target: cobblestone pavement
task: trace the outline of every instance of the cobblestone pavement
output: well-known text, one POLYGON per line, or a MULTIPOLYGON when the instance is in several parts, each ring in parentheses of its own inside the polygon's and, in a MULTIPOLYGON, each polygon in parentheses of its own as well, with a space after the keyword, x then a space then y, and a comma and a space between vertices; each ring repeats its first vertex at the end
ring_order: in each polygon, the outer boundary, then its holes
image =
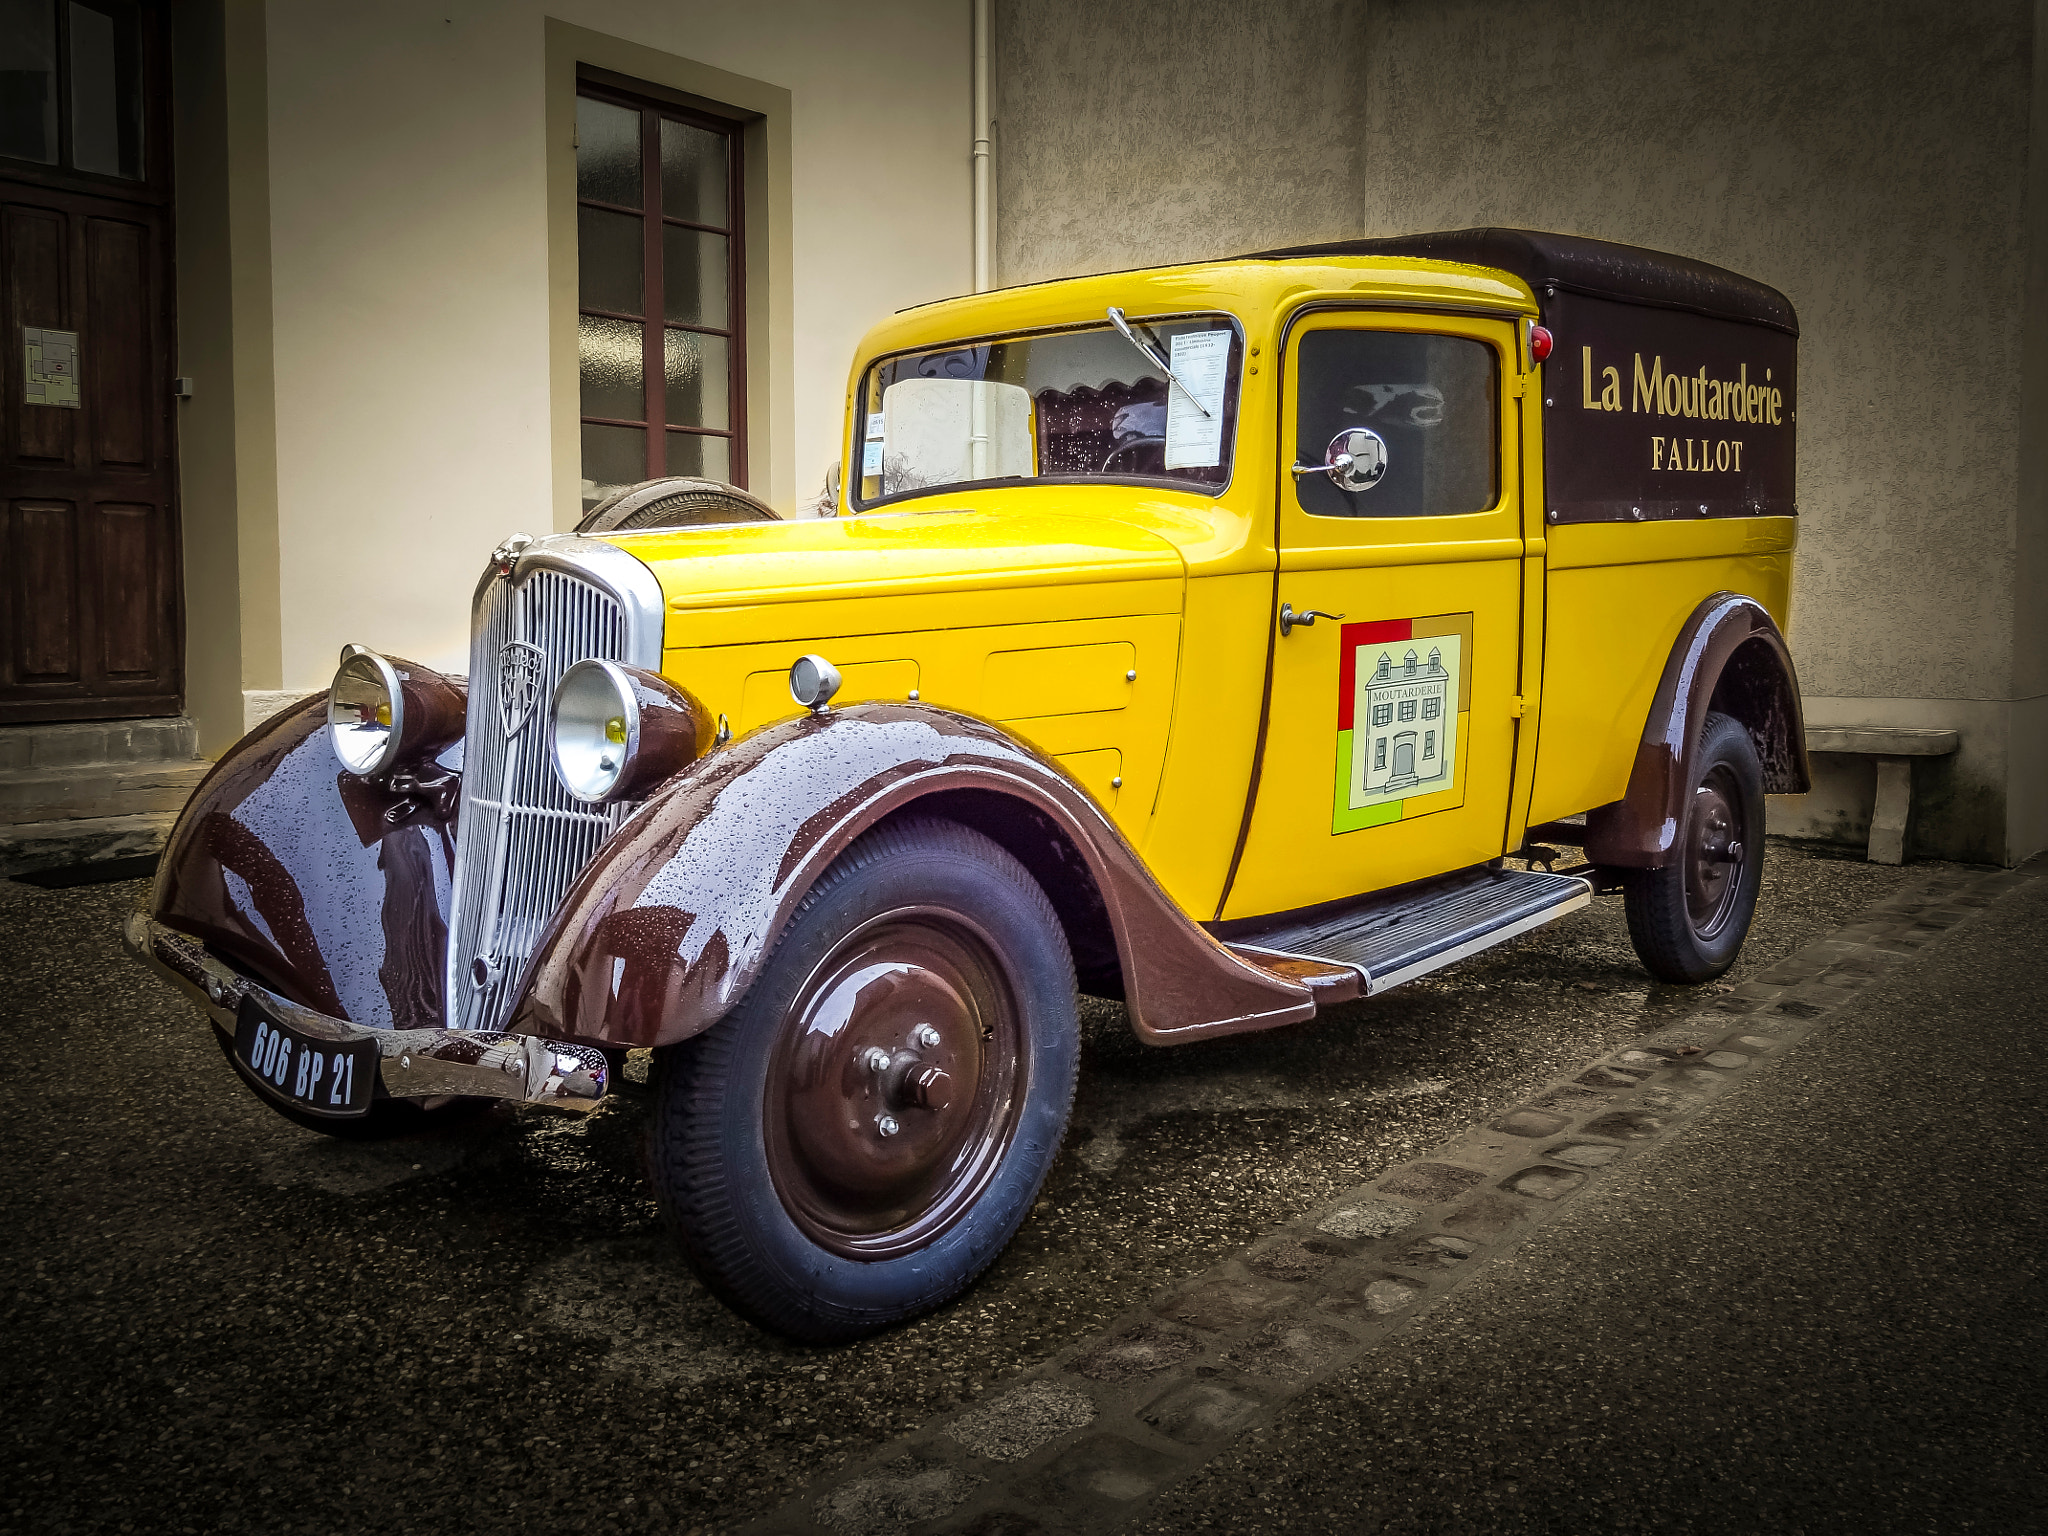
MULTIPOLYGON (((0 1143, 7 1159, 0 1302, 11 1358, 0 1378, 0 1526, 26 1531, 664 1531, 736 1527, 783 1509, 836 1530, 891 1529, 915 1514, 1000 1532, 1003 1500, 1028 1496, 1025 1519, 1152 1517, 1184 1522, 1225 1495, 1203 1480, 1322 1391, 1409 1315, 1435 1316, 1448 1283, 1510 1269, 1496 1258, 1644 1160, 1643 1147, 1784 1052, 1845 989, 1775 969, 1876 901, 1984 874, 1931 864, 1890 870, 1819 851, 1774 845, 1758 927, 1726 991, 1657 987, 1641 973, 1611 900, 1448 974, 1292 1031, 1155 1053, 1134 1044, 1115 1006, 1090 1005, 1087 1073, 1069 1145, 1017 1242, 954 1306, 876 1340, 824 1351, 765 1336, 725 1313, 676 1265, 637 1175, 643 1105, 628 1097, 594 1117, 495 1113, 449 1139, 359 1148, 297 1131, 246 1096, 183 999, 120 956, 114 929, 140 884, 45 892, 1 883, 0 1143)), ((1852 934, 1829 974, 1863 983, 1899 940, 1852 934)))

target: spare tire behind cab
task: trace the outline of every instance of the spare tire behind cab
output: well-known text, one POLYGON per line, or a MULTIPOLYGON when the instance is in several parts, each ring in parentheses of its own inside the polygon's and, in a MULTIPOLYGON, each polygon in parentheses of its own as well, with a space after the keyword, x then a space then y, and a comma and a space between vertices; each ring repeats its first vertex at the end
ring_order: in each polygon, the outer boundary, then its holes
POLYGON ((744 490, 724 482, 688 477, 667 477, 623 488, 593 507, 576 526, 581 535, 731 523, 781 520, 768 504, 744 490))

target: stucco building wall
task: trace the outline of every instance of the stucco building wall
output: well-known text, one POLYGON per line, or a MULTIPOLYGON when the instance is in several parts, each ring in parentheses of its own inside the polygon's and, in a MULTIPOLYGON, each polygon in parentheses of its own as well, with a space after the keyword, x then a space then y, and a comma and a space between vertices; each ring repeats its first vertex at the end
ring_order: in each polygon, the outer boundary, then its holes
POLYGON ((1284 230, 1288 239, 1338 239, 1354 234, 1366 151, 1362 75, 1368 7, 1353 0, 1291 0, 1287 4, 1246 5, 1227 0, 1140 0, 1108 7, 1069 0, 997 0, 995 28, 997 279, 1003 284, 1235 253, 1284 230))
MULTIPOLYGON (((750 143, 770 164, 749 166, 750 484, 786 512, 815 496, 837 452, 849 356, 877 315, 970 288, 970 7, 941 0, 880 0, 852 9, 821 0, 452 0, 429 9, 388 0, 338 6, 300 0, 198 2, 246 45, 227 59, 235 99, 264 105, 217 150, 193 124, 179 175, 231 183, 219 160, 260 182, 236 188, 233 217, 261 217, 263 238, 245 240, 232 292, 180 315, 184 342, 195 360, 226 326, 240 343, 264 337, 275 383, 243 370, 230 423, 187 422, 187 484, 188 652, 241 659, 195 677, 189 706, 211 751, 241 734, 244 703, 325 687, 341 644, 355 638, 433 666, 466 671, 469 595, 492 546, 508 532, 565 528, 576 517, 572 77, 578 60, 712 95, 724 79, 765 122, 750 143), (246 526, 260 488, 213 471, 235 431, 275 443, 275 506, 264 529, 246 526), (237 584, 217 571, 239 516, 242 558, 255 560, 272 540, 271 570, 242 572, 239 612, 222 600, 237 584)), ((189 249, 226 250, 230 212, 195 207, 189 249)), ((228 381, 194 361, 203 397, 223 398, 228 381)), ((203 75, 206 30, 187 25, 203 75)))
MULTIPOLYGON (((2045 395, 2022 339, 2031 278, 2037 328, 2042 242, 2028 239, 2036 153, 2035 9, 2027 0, 1777 6, 1765 0, 1687 0, 1651 10, 1627 0, 1393 0, 1251 8, 1170 0, 1105 9, 1069 0, 1003 0, 999 24, 1000 282, 1231 253, 1289 241, 1492 224, 1553 228, 1679 252, 1744 271, 1787 292, 1802 318, 1801 535, 1791 637, 1812 721, 1943 726, 1963 732, 1962 755, 1922 771, 1916 846, 1955 857, 2008 860, 2048 842, 2048 716, 2041 616, 2043 493, 2021 483, 2022 445, 2039 437, 2045 395)), ((1869 765, 1824 758, 1815 795, 1774 805, 1775 828, 1854 838, 1868 822, 1869 765)))

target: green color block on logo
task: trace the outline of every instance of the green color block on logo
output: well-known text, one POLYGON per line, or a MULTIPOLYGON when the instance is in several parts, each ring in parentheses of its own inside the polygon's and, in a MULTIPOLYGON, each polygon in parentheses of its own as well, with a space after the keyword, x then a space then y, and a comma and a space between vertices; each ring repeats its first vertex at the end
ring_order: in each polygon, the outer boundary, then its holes
POLYGON ((1392 823, 1401 820, 1404 801, 1382 801, 1363 808, 1353 809, 1343 803, 1351 778, 1351 756, 1353 733, 1349 731, 1338 732, 1338 757, 1332 831, 1336 834, 1392 823))

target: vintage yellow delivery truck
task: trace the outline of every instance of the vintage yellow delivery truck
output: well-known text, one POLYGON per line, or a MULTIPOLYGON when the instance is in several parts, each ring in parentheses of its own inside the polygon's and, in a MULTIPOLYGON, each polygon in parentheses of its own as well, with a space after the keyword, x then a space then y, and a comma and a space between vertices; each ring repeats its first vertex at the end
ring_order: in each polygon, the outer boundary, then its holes
POLYGON ((733 487, 657 481, 597 505, 574 535, 506 538, 477 586, 466 680, 351 645, 330 690, 269 721, 226 755, 184 812, 130 945, 193 992, 239 1075, 299 1124, 357 1137, 422 1130, 484 1098, 592 1107, 631 1047, 655 1049, 652 1178, 691 1262, 740 1311, 804 1338, 848 1338, 937 1305, 971 1282, 1017 1230, 1059 1148, 1077 1077, 1076 988, 1123 1000, 1139 1038, 1158 1045, 1287 1025, 1434 970, 1621 889, 1637 951, 1660 979, 1696 983, 1730 964, 1750 923, 1763 857, 1763 794, 1806 787, 1799 693, 1783 637, 1795 540, 1796 317, 1781 294, 1729 271, 1601 242, 1512 230, 1474 230, 1266 252, 1236 260, 1051 282, 911 309, 874 328, 853 359, 837 517, 785 522, 733 487), (1582 844, 1590 866, 1556 874, 1506 861, 1558 841, 1582 844))

